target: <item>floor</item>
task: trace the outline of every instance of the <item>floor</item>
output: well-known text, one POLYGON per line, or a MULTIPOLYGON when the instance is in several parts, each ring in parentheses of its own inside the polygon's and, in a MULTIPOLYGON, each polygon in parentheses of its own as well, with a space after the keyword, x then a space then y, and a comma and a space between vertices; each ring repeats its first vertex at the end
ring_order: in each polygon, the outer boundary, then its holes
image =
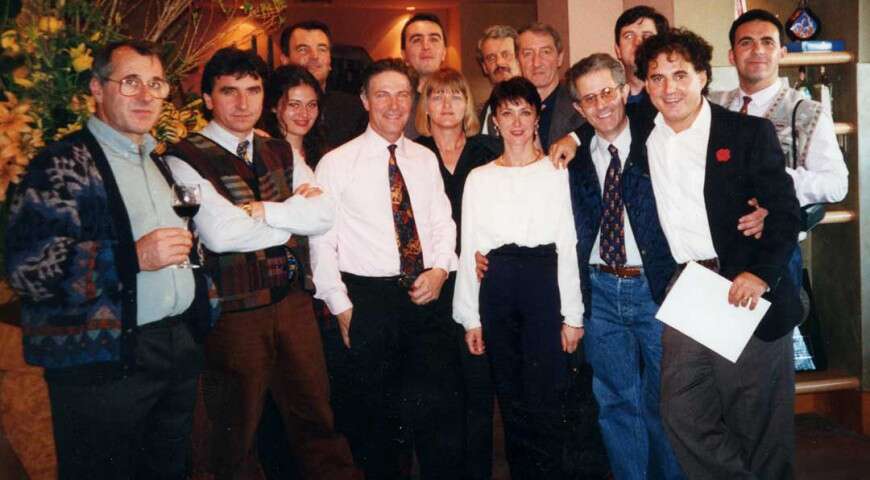
MULTIPOLYGON (((839 426, 818 415, 796 415, 797 459, 796 480, 870 480, 870 437, 858 434, 839 426)), ((495 438, 496 446, 493 475, 493 480, 509 480, 510 476, 503 454, 501 432, 497 427, 495 438)))
MULTIPOLYGON (((797 444, 797 463, 796 480, 870 480, 870 437, 857 434, 816 415, 797 415, 796 420, 797 444)), ((7 480, 27 479, 19 475, 20 467, 15 459, 2 455, 5 449, 0 447, 0 479, 7 480)), ((509 475, 501 444, 500 428, 496 433, 496 448, 493 480, 509 480, 509 475)), ((4 441, 0 435, 0 445, 4 441)))

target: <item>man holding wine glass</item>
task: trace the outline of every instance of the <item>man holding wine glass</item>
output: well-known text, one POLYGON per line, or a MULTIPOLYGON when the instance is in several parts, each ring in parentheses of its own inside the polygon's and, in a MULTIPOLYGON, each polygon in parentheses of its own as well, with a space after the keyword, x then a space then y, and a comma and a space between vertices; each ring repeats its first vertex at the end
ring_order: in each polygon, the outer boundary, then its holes
POLYGON ((193 240, 183 221, 171 210, 171 179, 164 176, 150 155, 156 143, 149 132, 157 120, 163 99, 170 95, 161 60, 151 45, 136 41, 113 42, 95 56, 90 87, 97 109, 83 129, 47 146, 33 161, 14 198, 7 234, 7 265, 9 278, 22 300, 22 325, 25 359, 30 364, 44 367, 50 396, 59 478, 185 478, 197 380, 202 364, 202 350, 191 327, 208 322, 209 306, 205 279, 199 271, 168 268, 187 259, 193 240))
POLYGON ((292 454, 299 464, 304 478, 344 479, 358 476, 346 440, 334 431, 321 341, 309 293, 304 291, 294 236, 324 233, 332 226, 335 214, 332 200, 306 178, 304 172, 295 171, 291 146, 283 140, 254 136, 254 127, 262 113, 267 66, 254 52, 225 47, 217 52, 204 66, 201 89, 210 122, 200 133, 192 135, 171 147, 166 160, 179 184, 200 186, 201 206, 192 219, 204 247, 203 267, 215 277, 222 311, 216 327, 205 341, 207 365, 203 383, 211 388, 204 393, 205 412, 211 425, 211 432, 193 432, 206 439, 207 452, 194 458, 208 458, 208 466, 197 466, 220 478, 246 478, 260 470, 253 442, 266 393, 269 389, 284 421, 292 454))

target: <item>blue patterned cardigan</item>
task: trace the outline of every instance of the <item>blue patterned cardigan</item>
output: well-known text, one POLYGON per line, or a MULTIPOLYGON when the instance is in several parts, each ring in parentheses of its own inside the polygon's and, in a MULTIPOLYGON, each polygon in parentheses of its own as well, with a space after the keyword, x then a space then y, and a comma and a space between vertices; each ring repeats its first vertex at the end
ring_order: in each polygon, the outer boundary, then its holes
MULTIPOLYGON (((30 364, 45 367, 46 378, 98 381, 122 377, 135 365, 135 348, 137 317, 136 276, 139 266, 129 218, 109 163, 94 136, 86 128, 48 146, 31 162, 26 175, 13 198, 7 233, 7 273, 13 287, 22 299, 22 328, 25 360, 30 364)), ((189 313, 195 332, 201 337, 216 317, 214 302, 209 302, 211 282, 198 271, 196 275, 196 297, 189 313)))

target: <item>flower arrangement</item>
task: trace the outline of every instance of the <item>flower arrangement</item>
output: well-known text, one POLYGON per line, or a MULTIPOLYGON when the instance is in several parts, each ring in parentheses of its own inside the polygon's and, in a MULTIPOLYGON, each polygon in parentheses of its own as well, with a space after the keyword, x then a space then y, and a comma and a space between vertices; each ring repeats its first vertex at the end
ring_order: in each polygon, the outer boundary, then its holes
POLYGON ((15 18, 0 18, 0 306, 8 291, 3 278, 3 251, 8 191, 21 179, 30 161, 44 144, 81 129, 96 109, 88 87, 94 60, 93 54, 110 42, 131 36, 160 44, 167 78, 174 87, 174 94, 164 104, 160 118, 152 133, 158 141, 158 154, 165 150, 166 144, 176 142, 206 125, 199 100, 183 103, 186 94, 180 89, 182 77, 194 71, 214 49, 222 45, 233 30, 227 27, 240 17, 252 18, 268 32, 282 23, 287 0, 216 0, 206 7, 193 0, 45 0, 25 0, 15 18), (130 22, 124 21, 128 15, 137 19, 130 22))

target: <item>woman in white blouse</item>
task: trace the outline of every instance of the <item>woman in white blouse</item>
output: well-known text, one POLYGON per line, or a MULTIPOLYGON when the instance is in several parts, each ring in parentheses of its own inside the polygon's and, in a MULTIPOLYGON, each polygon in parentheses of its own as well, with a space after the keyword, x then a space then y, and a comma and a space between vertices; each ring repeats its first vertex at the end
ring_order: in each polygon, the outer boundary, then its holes
POLYGON ((565 469, 562 460, 569 429, 562 421, 571 382, 567 355, 576 349, 583 334, 582 325, 583 308, 576 251, 576 235, 571 206, 567 170, 555 168, 537 145, 536 138, 541 108, 541 100, 534 86, 526 79, 519 77, 497 84, 492 94, 496 126, 504 142, 504 153, 493 161, 473 170, 466 181, 462 203, 461 252, 453 306, 454 319, 466 329, 466 341, 472 354, 488 353, 505 428, 507 452, 512 478, 563 478, 565 469), (488 269, 482 281, 478 281, 475 270, 475 251, 488 256, 488 269))

